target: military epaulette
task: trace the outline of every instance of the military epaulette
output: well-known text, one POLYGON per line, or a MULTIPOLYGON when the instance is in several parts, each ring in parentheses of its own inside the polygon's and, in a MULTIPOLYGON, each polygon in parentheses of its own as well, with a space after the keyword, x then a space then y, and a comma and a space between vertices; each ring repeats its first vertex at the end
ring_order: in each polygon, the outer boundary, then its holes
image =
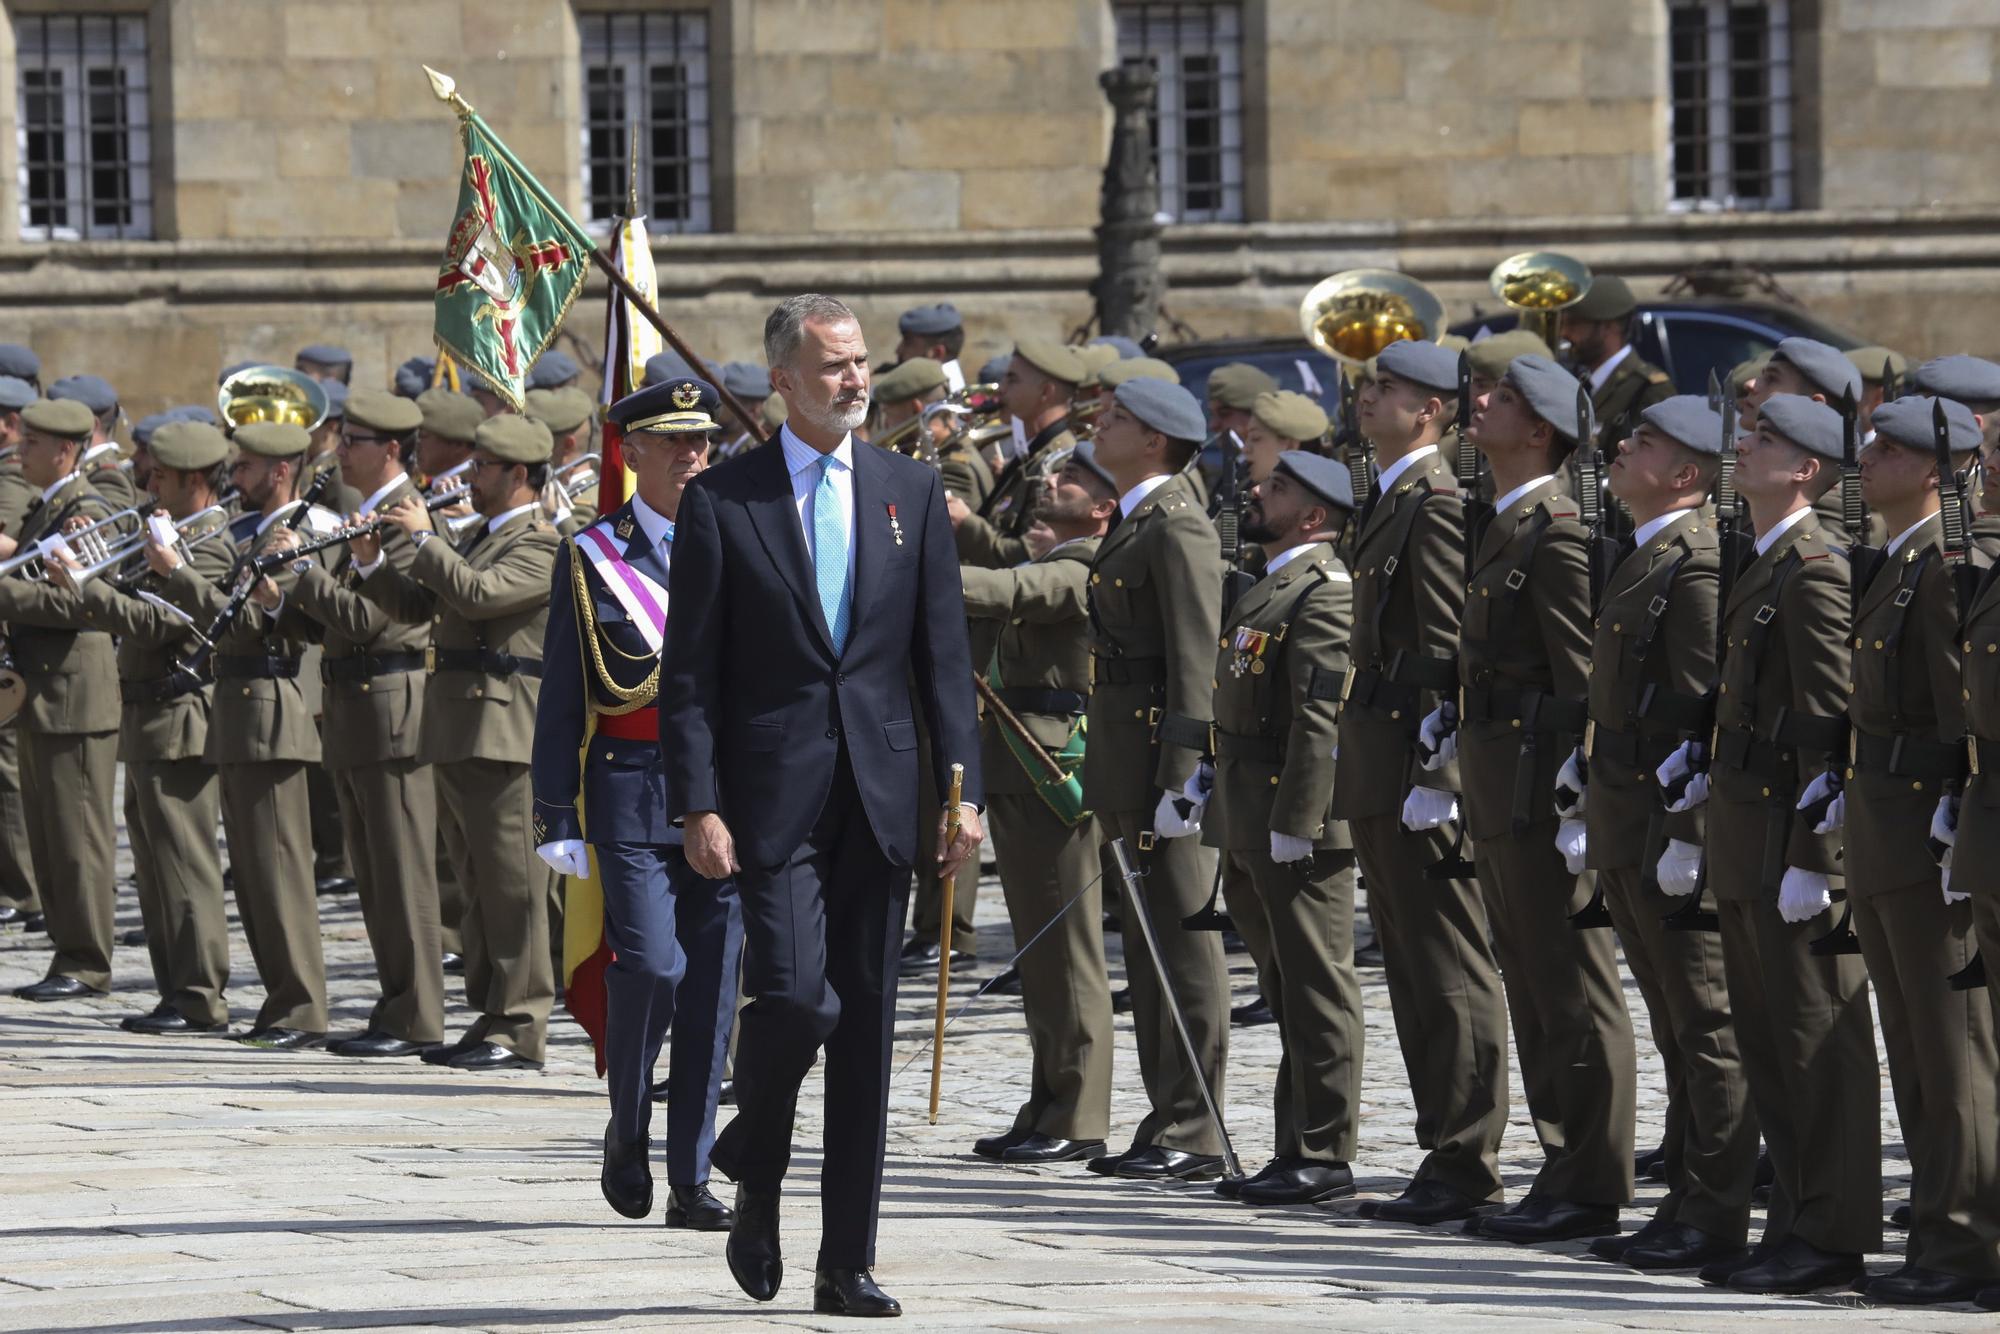
POLYGON ((1823 549, 1815 553, 1809 554, 1803 553, 1799 553, 1802 560, 1826 560, 1831 559, 1832 553, 1827 550, 1823 549))
POLYGON ((1664 370, 1654 369, 1647 372, 1645 378, 1649 384, 1661 384, 1668 383, 1670 378, 1664 370))

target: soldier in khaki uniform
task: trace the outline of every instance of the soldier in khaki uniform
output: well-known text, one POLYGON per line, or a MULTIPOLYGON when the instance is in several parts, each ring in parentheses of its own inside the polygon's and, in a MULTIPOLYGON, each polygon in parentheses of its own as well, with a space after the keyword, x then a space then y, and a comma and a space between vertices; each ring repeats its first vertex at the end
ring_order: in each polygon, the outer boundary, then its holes
POLYGON ((1181 919, 1205 903, 1209 885, 1194 825, 1182 820, 1174 805, 1207 746, 1211 715, 1213 647, 1221 612, 1219 542, 1183 469, 1206 429, 1199 406, 1186 390, 1159 380, 1135 379, 1122 384, 1096 422, 1095 463, 1117 482, 1120 516, 1097 550, 1088 595, 1094 662, 1083 792, 1106 840, 1121 838, 1144 873, 1145 904, 1125 900, 1121 917, 1140 1069, 1152 1107, 1126 1152, 1091 1160, 1098 1173, 1146 1179, 1215 1177, 1221 1170, 1220 1143, 1165 1004, 1136 914, 1148 913, 1210 1091, 1221 1105, 1228 1030, 1228 983, 1218 934, 1180 929, 1181 919))
MULTIPOLYGON (((126 1017, 121 1026, 130 1033, 169 1034, 215 1031, 226 1026, 229 938, 217 832, 220 811, 217 773, 204 757, 213 699, 208 683, 174 670, 198 640, 188 620, 96 576, 80 586, 65 573, 52 576, 75 595, 82 624, 116 636, 121 712, 117 757, 126 767, 129 837, 145 863, 138 881, 141 915, 160 1003, 150 1013, 126 1017)), ((148 442, 154 487, 167 514, 179 524, 214 505, 227 475, 228 440, 212 425, 185 420, 161 423, 148 442)), ((195 520, 180 535, 187 560, 204 579, 223 582, 234 557, 222 514, 195 520)), ((163 581, 147 570, 135 587, 158 595, 163 581)))
MULTIPOLYGON (((268 579, 258 587, 254 600, 275 613, 286 635, 320 643, 324 710, 324 762, 337 798, 381 991, 363 1032, 330 1044, 336 1055, 389 1058, 417 1054, 443 1039, 443 982, 435 876, 436 812, 434 779, 417 754, 423 714, 427 628, 392 620, 379 605, 361 595, 353 556, 344 553, 329 567, 303 556, 290 567, 297 580, 287 595, 268 579)), ((407 399, 364 388, 351 396, 338 450, 345 482, 362 497, 355 518, 366 522, 418 493, 402 461, 413 448, 421 411, 407 399)), ((386 565, 407 572, 417 553, 399 529, 391 528, 383 544, 386 565)), ((280 532, 267 544, 275 554, 299 545, 300 535, 280 532)))
POLYGON ((1008 1132, 976 1141, 975 1153, 1012 1164, 1063 1161, 1102 1155, 1109 1122, 1113 1037, 1110 995, 1103 950, 1099 837, 1076 774, 1084 743, 1083 715, 1090 691, 1090 646, 1086 608, 1089 571, 1117 500, 1117 483, 1097 464, 1092 444, 1081 441, 1059 473, 1054 493, 1035 507, 1036 522, 1049 528, 1056 544, 1032 563, 1008 571, 966 567, 961 571, 977 662, 1000 699, 1072 777, 1059 784, 990 711, 984 722, 982 768, 999 870, 1015 940, 1028 942, 1060 911, 1062 922, 1024 954, 1020 962, 1021 992, 1033 1056, 1029 1095, 1008 1132))
POLYGON ((1583 299, 1561 312, 1559 336, 1570 344, 1570 361, 1579 377, 1586 380, 1599 429, 1598 443, 1607 455, 1617 450, 1621 432, 1645 409, 1673 395, 1673 385, 1666 371, 1640 358, 1630 340, 1637 301, 1627 282, 1616 274, 1597 273, 1583 299))
MULTIPOLYGON (((1825 343, 1802 337, 1785 338, 1738 393, 1739 424, 1744 431, 1755 431, 1761 403, 1775 394, 1798 395, 1837 408, 1846 396, 1852 395, 1858 406, 1863 391, 1862 376, 1844 354, 1825 343)), ((1819 525, 1833 545, 1845 548, 1852 545, 1856 537, 1846 533, 1836 493, 1829 489, 1817 503, 1819 525)), ((1866 540, 1878 544, 1882 535, 1870 533, 1866 540)))
POLYGON ((966 381, 958 360, 963 350, 965 338, 960 314, 950 302, 916 307, 904 312, 899 319, 899 338, 894 355, 899 364, 917 357, 930 358, 939 363, 945 374, 947 387, 951 392, 963 388, 966 381))
MULTIPOLYGON (((214 635, 215 700, 204 756, 218 771, 235 897, 266 998, 244 1043, 270 1050, 295 1050, 320 1044, 327 1029, 325 970, 315 895, 307 770, 320 761, 320 736, 298 677, 304 641, 285 634, 265 610, 247 602, 214 635)), ((296 514, 304 502, 296 496, 309 437, 303 427, 280 423, 257 423, 236 428, 232 473, 246 510, 232 526, 239 555, 267 551, 271 532, 280 525, 310 522, 330 528, 336 520, 329 511, 296 514)), ((226 608, 235 585, 212 583, 174 549, 148 541, 145 558, 162 581, 162 595, 191 615, 204 632, 226 608)), ((287 571, 277 577, 288 588, 294 577, 287 571)))
POLYGON ((1427 1224, 1465 1218, 1502 1195, 1496 1154, 1507 1116, 1505 1009, 1484 903, 1470 878, 1431 879, 1428 870, 1453 852, 1455 765, 1413 778, 1419 722, 1458 685, 1455 662, 1464 589, 1463 505, 1439 445, 1452 427, 1458 356, 1436 345, 1404 341, 1385 349, 1356 406, 1359 427, 1379 451, 1381 479, 1360 517, 1353 571, 1356 617, 1350 651, 1352 667, 1340 720, 1333 817, 1348 820, 1383 955, 1391 1002, 1417 1115, 1416 1136, 1427 1157, 1403 1195, 1372 1210, 1377 1217, 1427 1224))
MULTIPOLYGON (((558 389, 531 389, 526 396, 526 414, 549 429, 554 444, 550 465, 552 473, 590 450, 594 438, 596 403, 588 394, 572 385, 558 389)), ((560 479, 553 476, 544 486, 541 498, 544 518, 553 525, 561 536, 572 537, 596 520, 595 487, 573 497, 569 494, 571 485, 598 474, 598 468, 581 466, 560 479)))
POLYGON ((1869 345, 1847 349, 1843 353, 1860 375, 1862 387, 1858 403, 1858 425, 1863 442, 1873 438, 1873 413, 1886 399, 1889 380, 1908 390, 1909 365, 1905 355, 1880 345, 1869 345), (1885 369, 1889 378, 1885 382, 1885 369))
MULTIPOLYGON (((1733 1027, 1719 931, 1670 928, 1664 920, 1698 890, 1701 833, 1695 812, 1663 816, 1655 773, 1683 736, 1704 732, 1714 680, 1720 547, 1702 508, 1717 471, 1726 423, 1698 396, 1677 396, 1645 408, 1608 471, 1609 492, 1627 506, 1636 525, 1632 550, 1608 577, 1592 647, 1590 690, 1591 733, 1581 808, 1588 825, 1587 866, 1596 872, 1629 967, 1651 1016, 1651 1031, 1664 1067, 1668 1105, 1664 1163, 1668 1189, 1650 1221, 1634 1234, 1594 1243, 1593 1252, 1644 1269, 1694 1268, 1744 1249, 1757 1153, 1756 1126, 1733 1027)), ((1559 779, 1558 799, 1572 789, 1559 779)))
MULTIPOLYGON (((29 844, 27 814, 20 785, 18 720, 11 718, 0 724, 0 927, 19 925, 31 930, 41 929, 43 917, 29 844)), ((39 491, 24 479, 16 455, 23 433, 20 412, 39 397, 33 385, 11 373, 0 374, 0 447, 8 451, 0 460, 0 537, 9 540, 20 533, 25 516, 39 491)), ((7 345, 0 345, 0 359, 4 359, 7 345)), ((26 353, 26 349, 14 347, 14 354, 26 353)))
POLYGON ((440 799, 440 824, 458 882, 470 897, 463 924, 467 1000, 481 1015, 455 1043, 424 1053, 425 1061, 474 1071, 541 1066, 554 990, 548 921, 548 872, 534 852, 529 766, 551 575, 561 539, 538 513, 553 443, 545 426, 528 418, 508 413, 487 420, 478 427, 471 478, 473 505, 485 521, 457 548, 437 534, 421 502, 407 497, 385 515, 418 547, 406 573, 384 558, 380 541, 364 535, 350 545, 364 594, 402 622, 431 625, 430 663, 417 759, 433 767, 440 799))
POLYGON ((122 415, 116 392, 108 382, 96 375, 84 374, 60 378, 51 385, 48 394, 49 399, 81 402, 90 410, 94 419, 92 435, 77 463, 91 489, 114 511, 134 505, 140 497, 131 471, 122 467, 115 431, 122 415))
POLYGON ((1268 373, 1249 363, 1231 362, 1217 367, 1210 374, 1204 387, 1210 434, 1225 435, 1232 431, 1240 436, 1246 433, 1253 417, 1256 401, 1264 394, 1276 392, 1281 386, 1268 373))
MULTIPOLYGON (((118 717, 117 670, 110 635, 80 627, 74 597, 21 571, 0 580, 0 621, 6 622, 15 664, 28 693, 17 720, 30 849, 55 954, 47 977, 14 993, 25 1000, 50 1001, 102 992, 108 988, 112 948, 115 838, 114 811, 118 717)), ((21 551, 45 537, 102 517, 109 511, 76 466, 98 423, 84 403, 42 399, 22 411, 24 435, 16 455, 26 481, 39 492, 14 536, 21 551)))
POLYGON ((1067 424, 1075 389, 1088 372, 1074 349, 1049 339, 1021 339, 999 384, 1003 408, 1018 422, 1026 438, 1023 451, 1003 468, 985 502, 976 512, 954 496, 947 500, 962 563, 990 568, 1009 568, 1028 560, 1031 554, 1022 538, 1045 486, 1076 441, 1067 424))
POLYGON ((1250 420, 1242 434, 1246 481, 1252 484, 1264 481, 1288 451, 1298 450, 1324 437, 1330 425, 1327 415, 1317 402, 1304 394, 1280 390, 1260 395, 1253 405, 1250 420))
MULTIPOLYGON (((873 388, 882 433, 886 434, 921 414, 926 407, 944 400, 948 386, 941 364, 926 357, 915 357, 875 378, 873 388)), ((955 431, 952 418, 943 416, 920 428, 927 438, 913 446, 934 449, 942 484, 976 513, 993 491, 995 477, 986 460, 955 431)))
POLYGON ((1283 1051, 1274 1090, 1274 1158, 1245 1182, 1218 1184, 1218 1191, 1252 1204, 1303 1203, 1352 1194, 1364 1035, 1360 990, 1353 959, 1355 860, 1347 828, 1332 816, 1339 682, 1346 676, 1352 616, 1351 581, 1333 546, 1355 507, 1349 475, 1335 460, 1294 450, 1280 455, 1272 472, 1254 485, 1244 536, 1261 546, 1266 574, 1231 608, 1215 667, 1214 786, 1203 819, 1203 838, 1247 874, 1229 901, 1231 916, 1257 964, 1261 986, 1279 1026, 1283 1051))
MULTIPOLYGON (((1940 489, 1933 439, 1933 412, 1943 400, 1913 394, 1884 405, 1875 415, 1876 439, 1862 455, 1863 497, 1893 535, 1854 615, 1850 717, 1854 737, 1844 786, 1823 824, 1843 827, 1853 927, 1875 986, 1893 1085, 1912 1163, 1911 1226, 1902 1269, 1866 1281, 1862 1291, 1873 1300, 1906 1305, 1963 1301, 2000 1279, 2000 1068, 1990 1007, 1980 995, 1951 987, 1947 979, 1967 966, 1976 951, 1967 889, 1943 887, 1926 843, 1939 795, 1958 782, 1965 759, 1959 616, 1951 569, 1941 557, 1940 489)), ((1978 422, 1962 403, 1943 403, 1953 468, 1967 468, 1980 439, 1978 422)), ((1993 870, 1968 861, 1961 886, 1993 870)))

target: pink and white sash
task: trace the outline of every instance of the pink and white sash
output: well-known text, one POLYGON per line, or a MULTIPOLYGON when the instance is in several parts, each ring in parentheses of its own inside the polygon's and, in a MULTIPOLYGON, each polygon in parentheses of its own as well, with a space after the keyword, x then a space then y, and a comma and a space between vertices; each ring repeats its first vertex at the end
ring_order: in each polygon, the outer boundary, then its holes
POLYGON ((624 559, 621 544, 615 541, 604 525, 593 524, 578 535, 576 545, 584 554, 645 639, 651 651, 657 653, 661 650, 667 613, 668 594, 666 589, 624 559))

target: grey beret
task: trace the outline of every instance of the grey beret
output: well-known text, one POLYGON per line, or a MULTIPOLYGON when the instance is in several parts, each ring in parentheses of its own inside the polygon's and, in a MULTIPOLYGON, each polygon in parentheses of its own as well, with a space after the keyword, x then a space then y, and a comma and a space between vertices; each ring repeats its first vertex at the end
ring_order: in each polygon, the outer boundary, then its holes
POLYGON ((1758 410, 1760 423, 1767 424, 1774 433, 1807 451, 1837 462, 1844 458, 1843 420, 1838 411, 1826 404, 1801 395, 1777 394, 1765 400, 1758 410))
POLYGON ((994 357, 980 367, 976 382, 986 384, 997 384, 1003 377, 1011 359, 1011 353, 994 357))
POLYGON ((553 389, 567 384, 579 376, 581 370, 575 360, 560 350, 551 349, 546 351, 535 361, 530 369, 526 383, 527 389, 553 389))
POLYGON ((1143 356, 1144 352, 1136 341, 1128 337, 1120 335, 1100 335, 1090 340, 1090 345, 1099 345, 1111 347, 1116 351, 1120 359, 1130 359, 1143 356))
POLYGON ((53 399, 73 400, 82 404, 100 416, 118 408, 117 394, 108 382, 96 375, 84 374, 57 379, 47 395, 53 399))
POLYGON ((1705 455, 1716 456, 1720 454, 1724 425, 1722 415, 1710 408, 1706 398, 1699 395, 1677 395, 1646 407, 1639 415, 1640 422, 1660 432, 1686 448, 1705 455))
POLYGON ((1068 462, 1089 471, 1108 486, 1114 495, 1119 494, 1121 489, 1116 480, 1096 461, 1094 441, 1080 440, 1076 444, 1068 462))
POLYGON ((755 363, 742 361, 729 361, 718 368, 721 384, 729 393, 747 402, 760 401, 769 397, 773 391, 768 369, 755 363))
POLYGON ((1338 508, 1351 513, 1355 507, 1351 476, 1345 465, 1325 456, 1302 450, 1292 450, 1279 454, 1276 467, 1289 473, 1312 493, 1338 508))
POLYGON ((148 445, 159 428, 177 421, 169 412, 164 411, 142 417, 132 424, 131 433, 134 444, 148 445))
POLYGON ((647 360, 643 368, 645 384, 649 385, 677 379, 694 378, 694 372, 690 365, 676 353, 669 350, 655 355, 647 360))
POLYGON ((1455 393, 1458 385, 1459 353, 1432 342, 1405 339, 1389 344, 1374 360, 1378 371, 1447 394, 1455 393))
POLYGON ((294 360, 307 361, 326 366, 351 365, 354 358, 348 348, 329 344, 313 344, 299 350, 294 360))
POLYGON ((166 415, 176 421, 195 421, 220 428, 221 420, 212 407, 199 404, 186 404, 171 407, 166 410, 166 415))
POLYGON ((394 374, 394 392, 401 396, 414 399, 430 388, 435 371, 435 361, 431 358, 417 356, 409 359, 399 366, 394 374))
POLYGON ((1947 429, 1948 448, 1954 454, 1978 449, 1982 440, 1982 433, 1971 409, 1961 402, 1913 393, 1877 408, 1872 419, 1877 438, 1899 446, 1929 452, 1935 449, 1933 416, 1936 405, 1943 404, 1947 429))
POLYGON ((1914 378, 1914 387, 1918 392, 1969 404, 1985 404, 2000 401, 2000 365, 1980 358, 1959 354, 1934 359, 1921 364, 1914 378))
MULTIPOLYGON (((1574 443, 1578 442, 1578 409, 1580 383, 1575 376, 1549 359, 1535 354, 1516 357, 1502 378, 1520 392, 1533 412, 1554 427, 1558 435, 1574 443)), ((1587 403, 1582 428, 1585 436, 1594 435, 1596 428, 1595 413, 1587 403)))
POLYGON ((1862 389, 1862 374, 1841 351, 1823 342, 1801 337, 1791 337, 1782 341, 1771 355, 1772 359, 1786 361, 1800 372, 1808 382, 1831 402, 1839 400, 1847 392, 1859 399, 1862 389))
POLYGON ((0 374, 28 381, 38 380, 41 368, 40 359, 31 349, 23 345, 11 343, 0 343, 0 374))
POLYGON ((327 417, 330 421, 343 419, 351 389, 347 382, 336 380, 323 381, 321 387, 325 392, 328 400, 327 417))
POLYGON ((19 411, 35 400, 39 396, 34 387, 25 380, 12 375, 0 375, 0 410, 19 411))
POLYGON ((1200 444, 1208 434, 1206 417, 1194 396, 1180 385, 1157 379, 1136 377, 1115 388, 1115 400, 1149 428, 1177 441, 1193 444, 1200 444))
POLYGON ((497 391, 485 377, 472 368, 461 364, 458 368, 461 392, 467 396, 480 391, 497 394, 497 391))
POLYGON ((955 307, 948 302, 915 307, 903 313, 899 320, 899 330, 903 335, 927 337, 945 335, 961 328, 962 320, 955 307))

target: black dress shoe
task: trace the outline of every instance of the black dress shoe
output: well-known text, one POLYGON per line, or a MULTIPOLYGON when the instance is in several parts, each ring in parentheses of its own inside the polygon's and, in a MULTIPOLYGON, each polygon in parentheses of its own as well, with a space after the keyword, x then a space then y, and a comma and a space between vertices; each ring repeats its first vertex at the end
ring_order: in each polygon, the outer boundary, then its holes
POLYGON ((1649 1242, 1676 1226, 1672 1223, 1655 1216, 1632 1233, 1607 1236, 1594 1239, 1588 1247, 1589 1253, 1599 1258, 1612 1261, 1622 1260, 1625 1252, 1633 1246, 1649 1242))
POLYGON ((1974 1298, 1975 1304, 1982 1309, 1992 1311, 2000 1311, 2000 1285, 1984 1288, 1974 1298))
POLYGON ((1230 1012, 1230 1022, 1232 1026, 1249 1027, 1269 1025, 1277 1023, 1275 1015, 1266 999, 1260 995, 1244 1005, 1233 1007, 1230 1012))
POLYGON ((663 1220, 665 1226, 700 1231, 725 1231, 730 1229, 735 1219, 734 1212, 718 1200, 705 1183, 691 1186, 670 1186, 670 1201, 663 1220))
POLYGON ((1354 962, 1357 967, 1380 968, 1385 966, 1383 952, 1379 941, 1371 940, 1367 944, 1357 947, 1354 952, 1354 962))
POLYGON ((1906 1202, 1897 1206, 1889 1215, 1889 1221, 1891 1225, 1908 1231, 1912 1225, 1913 1213, 1912 1205, 1906 1202))
POLYGON ((1154 1146, 1150 1146, 1141 1152, 1126 1157, 1111 1174, 1122 1178, 1144 1180, 1205 1180, 1221 1175, 1224 1160, 1219 1155, 1197 1154, 1154 1146))
POLYGON ((315 885, 315 893, 319 896, 330 896, 353 892, 356 888, 356 881, 350 876, 336 875, 316 878, 315 885))
POLYGON ((1135 1144, 1119 1154, 1109 1154, 1088 1160, 1086 1169, 1102 1176, 1113 1176, 1117 1174, 1117 1168, 1130 1158, 1150 1150, 1150 1145, 1135 1144))
POLYGON ((1305 1165, 1307 1160, 1275 1156, 1254 1174, 1246 1177, 1225 1175, 1216 1180, 1213 1190, 1221 1198, 1236 1199, 1245 1185, 1266 1180, 1283 1171, 1305 1165))
POLYGON ((1697 1269, 1712 1262, 1748 1253, 1746 1247, 1684 1224, 1675 1224, 1657 1236, 1635 1243, 1624 1251, 1622 1259, 1625 1264, 1642 1271, 1697 1269))
POLYGON ((1113 1013, 1131 1013, 1132 1005, 1131 991, 1129 985, 1112 992, 1111 997, 1113 1013))
POLYGON ((136 928, 121 933, 117 939, 117 944, 121 947, 133 948, 145 946, 146 941, 146 934, 143 928, 136 928))
POLYGON ((24 924, 29 915, 27 911, 16 905, 0 905, 0 927, 4 927, 24 924))
POLYGON ((325 1034, 275 1026, 252 1029, 235 1039, 241 1044, 264 1050, 283 1051, 302 1050, 320 1045, 324 1040, 325 1034))
POLYGON ((735 1215, 726 1247, 726 1257, 731 1273, 746 1294, 759 1301, 771 1301, 779 1291, 783 1270, 778 1218, 779 1188, 739 1184, 736 1198, 735 1215))
POLYGON ((61 975, 52 975, 34 983, 17 988, 13 993, 16 998, 43 1003, 104 995, 102 991, 91 987, 77 979, 61 975))
POLYGON ((859 1317, 898 1317, 903 1313, 900 1304, 883 1292, 866 1269, 825 1268, 816 1270, 814 1282, 814 1313, 859 1317))
POLYGON ((1419 1181, 1411 1184, 1398 1198, 1377 1203, 1370 1215, 1390 1221, 1426 1225, 1433 1225, 1473 1217, 1485 1204, 1441 1182, 1419 1181))
POLYGON ((447 1066, 452 1059, 478 1044, 469 1037, 462 1037, 453 1042, 432 1047, 424 1051, 419 1058, 425 1063, 440 1066, 447 1066))
POLYGON ((450 1068, 475 1071, 495 1071, 513 1069, 541 1070, 542 1062, 529 1060, 496 1042, 485 1041, 464 1049, 443 1063, 450 1068))
POLYGON ((718 1106, 735 1106, 736 1100, 733 1079, 723 1079, 720 1084, 718 1094, 718 1106))
POLYGON ((630 1142, 616 1140, 611 1124, 607 1124, 603 1139, 603 1151, 600 1183, 603 1196, 615 1211, 628 1218, 639 1219, 649 1215, 653 1204, 654 1190, 649 1161, 650 1140, 644 1137, 630 1142))
POLYGON ((330 1043, 327 1048, 331 1053, 342 1056, 360 1058, 399 1058, 422 1054, 440 1044, 406 1040, 382 1031, 370 1031, 330 1043))
POLYGON ((1550 1211, 1559 1202, 1550 1196, 1531 1194, 1505 1208, 1491 1208, 1476 1212, 1464 1220, 1461 1232, 1467 1235, 1476 1235, 1481 1233, 1486 1222, 1494 1218, 1506 1218, 1521 1223, 1537 1220, 1550 1211))
POLYGON ((986 988, 989 994, 1016 995, 1022 994, 1022 982, 1019 967, 1009 967, 1004 971, 986 988))
POLYGON ((1351 1196, 1356 1192, 1351 1171, 1345 1163, 1307 1162, 1280 1171, 1262 1180, 1244 1182, 1237 1197, 1245 1203, 1264 1205, 1301 1204, 1351 1196))
POLYGON ((1759 1263, 1732 1273, 1726 1285, 1740 1292, 1797 1295, 1832 1286, 1849 1284, 1864 1272, 1859 1254, 1823 1252, 1796 1235, 1788 1238, 1759 1263))
POLYGON ((1701 1267, 1697 1275, 1700 1282, 1712 1286, 1724 1286, 1733 1274, 1760 1264, 1771 1257, 1779 1244, 1767 1235, 1746 1252, 1713 1261, 1701 1267))
POLYGON ((663 1105, 667 1104, 669 1093, 669 1080, 662 1079, 649 1086, 649 1098, 652 1103, 663 1105))
POLYGON ((976 1141, 973 1146, 973 1151, 976 1155, 993 1160, 1000 1160, 1005 1151, 1021 1143, 1034 1133, 1031 1129, 1015 1128, 1000 1135, 984 1137, 976 1141))
POLYGON ((199 1023, 188 1019, 169 1004, 163 1004, 149 1014, 129 1016, 121 1021, 121 1029, 128 1032, 150 1035, 182 1035, 214 1032, 226 1027, 221 1023, 199 1023))
POLYGON ((1979 1296, 1988 1280, 1963 1277, 1908 1264, 1899 1271, 1869 1280, 1864 1295, 1872 1301, 1896 1305, 1926 1305, 1970 1301, 1979 1296))
POLYGON ((1619 1211, 1616 1206, 1587 1204, 1553 1200, 1532 1214, 1520 1210, 1483 1219, 1479 1234, 1523 1244, 1557 1241, 1614 1234, 1620 1230, 1619 1211))
MULTIPOLYGON (((917 972, 937 968, 941 954, 941 946, 938 940, 913 937, 899 955, 900 972, 917 972)), ((955 947, 952 951, 952 964, 955 969, 975 963, 976 957, 955 947)))
POLYGON ((1642 1179, 1649 1178, 1656 1168, 1663 1169, 1665 1161, 1665 1150, 1663 1144, 1650 1150, 1636 1154, 1634 1163, 1635 1177, 1642 1179))
POLYGON ((22 924, 25 933, 46 933, 46 919, 45 914, 38 912, 28 913, 22 924))
POLYGON ((465 969, 465 963, 464 956, 459 952, 447 951, 442 955, 441 966, 443 972, 451 974, 462 974, 465 969))
POLYGON ((1104 1140, 1077 1140, 1032 1133, 1000 1154, 1000 1162, 1017 1165, 1061 1162, 1092 1158, 1102 1154, 1106 1146, 1104 1140))

